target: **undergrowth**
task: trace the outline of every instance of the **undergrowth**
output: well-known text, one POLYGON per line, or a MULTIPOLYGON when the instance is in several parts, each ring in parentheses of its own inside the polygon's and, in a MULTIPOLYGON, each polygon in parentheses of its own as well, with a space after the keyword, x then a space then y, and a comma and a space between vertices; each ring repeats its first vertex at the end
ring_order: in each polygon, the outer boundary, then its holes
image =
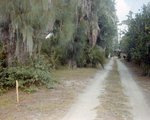
POLYGON ((20 63, 16 62, 16 66, 15 67, 11 67, 3 68, 1 66, 0 73, 0 94, 2 94, 8 90, 14 88, 16 83, 15 83, 17 79, 19 83, 19 88, 26 92, 31 92, 36 91, 38 90, 38 86, 45 85, 46 85, 47 88, 51 89, 53 85, 53 83, 58 82, 58 81, 51 78, 51 77, 53 70, 51 68, 51 64, 47 61, 43 60, 45 59, 41 57, 40 58, 32 60, 27 60, 27 64, 29 65, 23 66, 20 63))

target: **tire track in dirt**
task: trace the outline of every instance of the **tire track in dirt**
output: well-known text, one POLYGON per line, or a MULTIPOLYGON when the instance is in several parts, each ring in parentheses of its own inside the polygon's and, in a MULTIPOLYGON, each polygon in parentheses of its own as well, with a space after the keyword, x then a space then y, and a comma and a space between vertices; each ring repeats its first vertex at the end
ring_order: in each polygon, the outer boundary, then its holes
POLYGON ((102 84, 106 77, 107 77, 108 73, 112 68, 113 60, 112 61, 111 59, 107 65, 104 70, 102 70, 98 71, 94 78, 90 80, 92 81, 90 83, 87 87, 84 92, 80 95, 79 96, 77 100, 70 110, 69 111, 67 115, 63 118, 60 120, 92 120, 96 118, 97 114, 97 112, 95 108, 96 107, 100 104, 99 101, 98 97, 101 93, 102 87, 103 89, 103 84, 102 84))
POLYGON ((122 85, 120 76, 118 70, 118 66, 116 60, 116 58, 113 58, 114 61, 113 68, 108 74, 104 83, 104 87, 103 94, 102 93, 99 97, 100 101, 101 104, 97 107, 98 112, 97 118, 95 120, 127 120, 131 120, 132 118, 131 119, 130 107, 128 104, 129 100, 128 101, 128 97, 124 92, 124 87, 122 85))
POLYGON ((121 77, 122 83, 122 84, 125 88, 125 93, 129 98, 130 102, 130 106, 132 107, 131 111, 133 119, 134 120, 150 120, 150 109, 143 95, 138 86, 134 80, 131 73, 129 71, 127 67, 121 62, 119 61, 121 60, 117 60, 118 65, 118 69, 121 77))

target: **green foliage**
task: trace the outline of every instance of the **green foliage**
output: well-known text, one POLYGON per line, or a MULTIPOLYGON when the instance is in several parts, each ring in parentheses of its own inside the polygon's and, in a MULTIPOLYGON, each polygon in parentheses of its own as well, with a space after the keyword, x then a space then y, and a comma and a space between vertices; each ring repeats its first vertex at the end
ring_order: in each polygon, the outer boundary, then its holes
POLYGON ((115 49, 116 49, 116 45, 118 44, 117 40, 118 42, 117 35, 118 37, 117 28, 117 24, 118 20, 116 15, 115 2, 115 1, 110 0, 107 0, 103 1, 99 1, 100 3, 98 14, 98 24, 100 28, 100 33, 98 35, 97 40, 97 44, 102 47, 105 51, 105 56, 108 57, 109 53, 115 49))
POLYGON ((84 66, 89 67, 96 67, 100 64, 101 64, 103 68, 104 66, 105 61, 105 57, 104 53, 100 47, 96 45, 96 46, 93 47, 89 45, 87 45, 85 49, 84 54, 82 58, 78 60, 78 66, 83 67, 83 66, 86 67, 84 66))
POLYGON ((104 63, 105 63, 105 57, 104 57, 104 53, 102 52, 102 49, 99 46, 94 46, 93 48, 90 48, 89 53, 88 53, 89 60, 91 62, 93 67, 97 67, 98 66, 98 64, 101 64, 103 68, 104 67, 104 63), (91 50, 92 49, 92 50, 91 50))
POLYGON ((127 61, 130 62, 131 60, 131 54, 129 52, 127 55, 127 61))
MULTIPOLYGON (((54 18, 54 10, 49 8, 49 3, 51 6, 51 2, 48 0, 31 0, 33 1, 28 0, 24 1, 20 0, 11 0, 13 1, 5 0, 1 0, 0 9, 0 15, 2 19, 0 19, 1 27, 3 31, 7 31, 10 39, 8 40, 12 42, 17 40, 17 42, 15 42, 16 48, 15 52, 15 56, 19 57, 19 49, 20 51, 21 47, 19 47, 19 41, 20 41, 25 44, 22 46, 24 47, 24 51, 29 52, 30 56, 33 53, 35 45, 39 44, 39 41, 41 41, 42 37, 41 37, 43 33, 48 29, 45 28, 51 29, 51 24, 53 24, 54 18)), ((9 49, 11 48, 6 48, 9 49)))
POLYGON ((24 91, 29 93, 32 92, 38 91, 38 90, 37 86, 33 85, 32 85, 28 88, 24 88, 24 91))
POLYGON ((0 77, 0 88, 2 92, 4 92, 8 89, 6 88, 14 88, 15 86, 15 81, 18 80, 19 84, 19 89, 20 87, 23 91, 28 92, 37 91, 38 89, 37 87, 40 85, 44 85, 49 86, 53 84, 53 82, 57 82, 58 81, 54 81, 51 77, 51 75, 53 71, 51 68, 51 64, 50 64, 42 58, 38 58, 40 59, 30 60, 26 60, 31 63, 26 66, 19 66, 13 67, 3 68, 3 70, 1 70, 0 77))
POLYGON ((61 65, 66 65, 69 60, 76 64, 80 67, 96 67, 100 64, 103 66, 105 59, 113 48, 113 41, 116 36, 117 32, 117 20, 115 6, 115 2, 111 0, 107 0, 103 1, 99 0, 76 0, 33 0, 24 0, 26 1, 18 0, 2 0, 0 7, 0 29, 3 37, 2 41, 4 45, 8 46, 4 49, 7 56, 7 61, 9 66, 6 68, 1 67, 0 79, 0 90, 3 91, 7 90, 7 87, 15 88, 15 81, 18 80, 20 88, 27 92, 36 91, 38 90, 38 85, 47 85, 47 88, 53 88, 53 82, 58 82, 52 80, 51 75, 52 70, 50 68, 54 69, 59 67, 61 65), (51 38, 44 40, 46 34, 51 31, 54 34, 51 38), (44 59, 39 58, 37 60, 37 56, 42 48, 42 54, 46 55, 44 59), (19 62, 13 62, 14 67, 9 65, 12 59, 17 59, 19 62), (24 59, 24 56, 30 56, 30 59, 24 59), (9 43, 13 43, 12 45, 9 43))
POLYGON ((2 68, 5 64, 5 56, 3 52, 3 48, 4 48, 0 42, 0 69, 2 69, 2 68))
MULTIPOLYGON (((54 65, 57 69, 61 63, 61 65, 65 65, 69 59, 77 61, 79 59, 80 59, 83 53, 84 47, 85 49, 85 44, 87 39, 87 35, 85 33, 87 26, 86 22, 83 20, 78 23, 78 28, 70 35, 72 36, 70 40, 61 40, 64 39, 68 39, 66 35, 64 34, 71 34, 69 33, 64 31, 64 29, 61 31, 59 31, 60 28, 58 27, 60 23, 58 20, 55 25, 55 29, 52 31, 54 32, 53 36, 49 39, 45 40, 42 47, 42 51, 48 55, 53 66, 54 65), (64 36, 64 37, 61 36, 65 35, 64 36), (64 32, 66 33, 63 33, 64 32)), ((74 29, 74 26, 71 28, 71 26, 68 26, 69 30, 70 29, 74 29)), ((69 21, 69 18, 66 20, 69 21)), ((69 17, 68 15, 67 17, 69 17)), ((74 24, 75 26, 75 23, 74 24)))
POLYGON ((117 54, 118 58, 121 58, 120 52, 118 50, 117 54))
POLYGON ((124 23, 128 25, 128 31, 126 31, 124 37, 122 38, 121 45, 121 49, 125 51, 127 55, 127 61, 129 61, 134 60, 135 62, 143 67, 145 71, 149 71, 147 70, 150 69, 150 57, 149 46, 148 48, 150 41, 150 18, 149 20, 150 15, 150 11, 148 9, 149 6, 143 5, 141 12, 142 13, 137 13, 135 16, 135 18, 132 18, 132 12, 129 13, 128 18, 124 23))
POLYGON ((111 52, 112 51, 108 48, 106 48, 105 53, 105 57, 108 58, 108 57, 111 52))

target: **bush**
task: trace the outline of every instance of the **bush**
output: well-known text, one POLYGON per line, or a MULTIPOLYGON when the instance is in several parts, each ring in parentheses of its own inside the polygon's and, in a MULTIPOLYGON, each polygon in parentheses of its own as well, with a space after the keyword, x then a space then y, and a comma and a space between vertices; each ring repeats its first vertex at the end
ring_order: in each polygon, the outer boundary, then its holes
POLYGON ((106 48, 105 53, 105 57, 108 58, 110 53, 110 49, 108 48, 106 48))
POLYGON ((105 59, 105 55, 101 48, 102 47, 97 46, 91 47, 93 46, 87 45, 85 49, 83 57, 78 60, 78 66, 82 67, 80 66, 86 67, 84 66, 89 67, 97 67, 100 63, 104 68, 105 59))
POLYGON ((20 87, 23 91, 28 92, 36 91, 38 90, 37 87, 39 85, 45 85, 49 86, 53 84, 53 82, 57 82, 58 81, 54 81, 51 77, 51 75, 53 71, 51 68, 51 64, 50 64, 42 58, 39 58, 35 60, 27 60, 28 63, 31 63, 26 66, 21 66, 21 65, 14 67, 10 67, 1 69, 0 76, 0 88, 1 94, 11 88, 14 88, 15 86, 15 81, 18 80, 19 84, 19 89, 20 87))
POLYGON ((101 64, 104 68, 105 58, 104 54, 102 50, 99 46, 96 46, 92 48, 92 51, 90 51, 89 56, 89 58, 92 64, 92 67, 96 67, 99 65, 97 64, 101 64))
POLYGON ((130 62, 131 60, 131 54, 129 52, 127 55, 127 61, 130 62))

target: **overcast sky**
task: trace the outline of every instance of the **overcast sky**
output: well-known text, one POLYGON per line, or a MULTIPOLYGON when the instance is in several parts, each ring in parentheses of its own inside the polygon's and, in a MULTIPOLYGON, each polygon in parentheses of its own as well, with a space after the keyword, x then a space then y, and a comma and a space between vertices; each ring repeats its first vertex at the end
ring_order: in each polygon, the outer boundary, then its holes
MULTIPOLYGON (((138 10, 142 8, 143 4, 147 5, 150 0, 116 0, 116 3, 117 15, 118 16, 120 23, 122 20, 126 20, 127 19, 126 15, 130 12, 128 11, 132 11, 134 13, 140 12, 138 10)), ((120 27, 118 28, 123 28, 121 27, 120 27)))

